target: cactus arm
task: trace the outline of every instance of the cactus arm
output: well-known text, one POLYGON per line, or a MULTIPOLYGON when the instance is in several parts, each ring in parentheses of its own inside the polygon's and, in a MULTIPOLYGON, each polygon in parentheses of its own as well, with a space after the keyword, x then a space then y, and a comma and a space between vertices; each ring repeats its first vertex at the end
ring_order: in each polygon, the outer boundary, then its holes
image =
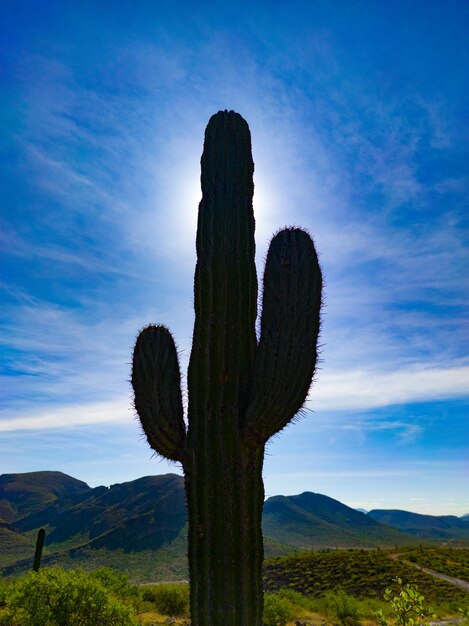
POLYGON ((185 428, 180 382, 180 372, 177 353, 174 341, 168 329, 162 325, 145 327, 138 336, 133 355, 132 382, 135 396, 134 401, 143 429, 150 445, 156 452, 169 459, 182 462, 184 454, 185 428))
POLYGON ((265 441, 288 424, 304 403, 313 377, 317 358, 316 345, 319 332, 322 278, 313 242, 306 232, 297 228, 288 228, 280 231, 273 239, 268 252, 264 274, 260 340, 255 360, 252 391, 244 422, 248 434, 256 440, 265 441))

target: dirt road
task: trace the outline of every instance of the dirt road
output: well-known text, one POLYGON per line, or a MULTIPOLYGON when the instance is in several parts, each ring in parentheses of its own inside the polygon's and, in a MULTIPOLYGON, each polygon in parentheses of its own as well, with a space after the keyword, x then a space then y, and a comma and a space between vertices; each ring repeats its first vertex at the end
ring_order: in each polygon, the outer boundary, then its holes
POLYGON ((402 562, 435 577, 446 581, 447 582, 465 590, 465 591, 469 592, 469 582, 437 572, 437 571, 421 566, 406 559, 402 559, 398 558, 403 554, 391 554, 390 558, 401 561, 402 562))

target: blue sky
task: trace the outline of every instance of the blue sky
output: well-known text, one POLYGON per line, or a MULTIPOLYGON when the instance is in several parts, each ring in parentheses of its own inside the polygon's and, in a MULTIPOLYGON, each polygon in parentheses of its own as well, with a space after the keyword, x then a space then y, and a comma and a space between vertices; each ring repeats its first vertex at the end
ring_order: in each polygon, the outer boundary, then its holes
POLYGON ((315 239, 326 281, 321 362, 307 405, 307 416, 269 443, 264 472, 267 495, 316 491, 361 508, 398 508, 436 514, 469 513, 468 472, 469 343, 468 330, 468 117, 469 5, 463 1, 317 1, 197 2, 169 1, 1 1, 0 6, 1 179, 0 192, 2 403, 0 411, 0 473, 56 469, 98 486, 180 469, 152 457, 131 408, 129 361, 137 331, 148 322, 168 324, 176 338, 185 372, 190 351, 193 320, 192 291, 200 159, 205 125, 212 113, 224 108, 238 110, 250 124, 253 142, 257 255, 259 276, 271 234, 283 225, 304 225, 315 239))

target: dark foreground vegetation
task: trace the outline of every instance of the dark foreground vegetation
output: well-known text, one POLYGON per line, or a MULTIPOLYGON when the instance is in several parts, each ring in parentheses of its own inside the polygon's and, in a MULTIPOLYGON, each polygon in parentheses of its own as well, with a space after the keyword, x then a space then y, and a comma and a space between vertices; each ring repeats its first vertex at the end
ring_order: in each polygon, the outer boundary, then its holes
MULTIPOLYGON (((438 620, 457 617, 462 625, 469 609, 469 593, 417 569, 403 561, 418 561, 439 571, 458 572, 463 579, 469 563, 469 549, 428 548, 401 550, 398 557, 390 550, 349 550, 308 552, 267 560, 264 567, 264 626, 311 625, 363 626, 408 623, 399 619, 398 608, 415 601, 407 597, 406 584, 417 590, 416 601, 423 596, 419 606, 425 607, 426 619, 410 612, 415 624, 438 620), (390 589, 388 600, 384 600, 386 589, 390 589)), ((0 579, 0 626, 154 626, 168 624, 183 626, 189 624, 189 584, 184 582, 138 585, 131 583, 124 573, 106 567, 90 571, 45 567, 36 572, 0 579)))

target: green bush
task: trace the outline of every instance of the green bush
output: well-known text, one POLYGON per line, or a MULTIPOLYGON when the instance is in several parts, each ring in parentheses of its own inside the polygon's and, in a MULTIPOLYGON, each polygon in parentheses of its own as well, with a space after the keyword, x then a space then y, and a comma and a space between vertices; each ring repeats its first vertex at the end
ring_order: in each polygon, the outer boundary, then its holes
POLYGON ((187 616, 189 612, 189 586, 185 583, 173 583, 171 584, 161 584, 153 586, 151 589, 154 595, 154 603, 158 611, 162 614, 172 617, 187 616))
POLYGON ((344 624, 351 626, 360 622, 360 604, 358 600, 348 594, 343 589, 339 589, 334 591, 327 591, 320 599, 320 605, 325 614, 331 617, 339 619, 344 624))
POLYGON ((295 614, 291 602, 285 597, 283 597, 279 594, 265 593, 264 599, 263 626, 284 626, 295 617, 295 614))
POLYGON ((280 597, 289 600, 292 605, 301 609, 313 612, 317 610, 317 600, 311 597, 309 597, 291 589, 281 589, 275 593, 280 597))
POLYGON ((142 591, 142 600, 146 602, 149 602, 154 603, 156 600, 156 594, 153 588, 151 587, 145 587, 142 591))
POLYGON ((460 620, 459 622, 460 626, 467 626, 469 623, 469 605, 467 605, 467 606, 463 608, 459 608, 457 612, 461 614, 460 620))
POLYGON ((6 599, 7 588, 6 584, 4 580, 1 576, 1 573, 0 576, 0 607, 4 606, 6 599))
POLYGON ((92 579, 97 580, 100 584, 117 597, 130 603, 135 603, 139 597, 140 593, 139 589, 137 586, 130 584, 128 577, 125 573, 109 568, 99 568, 90 572, 89 575, 92 579))
POLYGON ((115 595, 99 581, 97 577, 80 570, 64 570, 57 568, 44 568, 36 572, 30 572, 6 584, 4 597, 5 607, 1 614, 1 626, 98 626, 135 626, 137 622, 134 610, 130 605, 115 595))

